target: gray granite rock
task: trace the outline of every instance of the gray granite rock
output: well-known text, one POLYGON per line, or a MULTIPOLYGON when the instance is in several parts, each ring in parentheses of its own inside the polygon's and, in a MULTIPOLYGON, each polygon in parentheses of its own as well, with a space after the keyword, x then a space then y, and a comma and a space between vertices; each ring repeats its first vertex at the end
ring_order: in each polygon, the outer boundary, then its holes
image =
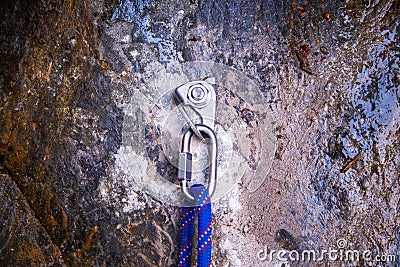
MULTIPOLYGON (((7 1, 1 6, 0 57, 0 159, 2 167, 0 198, 1 237, 0 262, 7 266, 46 265, 91 266, 176 266, 179 225, 179 190, 174 163, 174 135, 164 123, 175 107, 168 88, 193 79, 214 79, 218 102, 216 131, 221 144, 219 163, 222 176, 231 177, 213 206, 214 229, 213 266, 279 266, 286 262, 262 257, 265 249, 293 251, 321 250, 346 245, 346 249, 362 251, 370 250, 372 255, 397 255, 397 260, 378 263, 365 258, 347 263, 352 266, 396 266, 400 265, 399 196, 399 22, 399 5, 396 0, 358 1, 202 1, 97 1, 66 1, 58 4, 45 1, 7 1)), ((343 261, 331 261, 326 257, 318 262, 289 262, 296 266, 343 266, 343 261)))

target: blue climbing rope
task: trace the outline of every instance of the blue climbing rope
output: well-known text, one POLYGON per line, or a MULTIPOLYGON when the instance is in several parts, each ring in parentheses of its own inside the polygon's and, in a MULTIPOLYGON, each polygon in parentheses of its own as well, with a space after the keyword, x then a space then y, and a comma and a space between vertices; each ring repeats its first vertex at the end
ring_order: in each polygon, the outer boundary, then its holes
POLYGON ((197 214, 198 225, 197 244, 197 267, 207 267, 211 266, 212 242, 212 214, 210 196, 207 187, 199 184, 191 186, 191 191, 196 199, 196 206, 192 206, 186 200, 182 209, 182 217, 180 227, 179 250, 178 263, 178 267, 190 267, 191 265, 193 244, 194 225, 197 214))

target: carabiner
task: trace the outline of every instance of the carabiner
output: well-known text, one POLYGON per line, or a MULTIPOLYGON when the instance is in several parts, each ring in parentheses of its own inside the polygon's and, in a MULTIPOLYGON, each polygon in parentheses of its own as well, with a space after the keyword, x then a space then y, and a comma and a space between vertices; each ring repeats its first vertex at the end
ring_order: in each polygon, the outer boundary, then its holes
MULTIPOLYGON (((191 181, 192 173, 192 155, 190 151, 190 145, 192 137, 194 134, 193 130, 189 128, 184 135, 183 138, 181 153, 179 155, 179 167, 178 178, 181 182, 181 188, 184 195, 186 199, 192 202, 196 202, 196 199, 189 189, 187 183, 191 181)), ((207 126, 199 124, 196 124, 195 127, 204 137, 209 138, 211 142, 210 147, 210 155, 209 159, 210 161, 209 174, 208 185, 209 195, 212 196, 214 192, 216 187, 217 167, 216 160, 217 162, 217 141, 216 136, 213 130, 207 126)))

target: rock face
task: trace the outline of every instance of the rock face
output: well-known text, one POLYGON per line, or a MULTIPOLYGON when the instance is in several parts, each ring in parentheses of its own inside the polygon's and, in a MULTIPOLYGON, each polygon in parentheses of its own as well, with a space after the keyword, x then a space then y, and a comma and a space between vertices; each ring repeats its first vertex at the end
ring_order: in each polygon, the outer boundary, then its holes
MULTIPOLYGON (((400 262, 399 178, 400 150, 399 109, 400 97, 399 42, 400 6, 397 0, 357 1, 210 1, 76 1, 67 0, 60 3, 45 1, 6 1, 1 5, 0 124, 0 266, 46 265, 75 266, 175 266, 177 257, 179 208, 154 197, 137 179, 152 174, 162 175, 167 181, 175 181, 176 170, 168 160, 160 140, 163 131, 159 126, 160 115, 171 100, 167 97, 146 114, 150 101, 160 95, 155 86, 146 86, 161 70, 172 75, 191 62, 211 62, 231 67, 258 86, 260 96, 258 106, 249 104, 226 83, 217 79, 218 99, 232 109, 232 113, 216 113, 220 139, 224 131, 238 137, 227 150, 249 150, 249 156, 243 155, 243 171, 230 192, 214 203, 213 266, 270 266, 286 262, 262 257, 265 249, 298 251, 346 248, 359 251, 369 250, 372 256, 386 256, 386 262, 373 263, 365 255, 358 260, 348 261, 349 265, 399 266, 400 262), (230 128, 229 115, 243 123, 243 127, 230 128), (260 125, 267 122, 274 133, 266 133, 260 125), (265 118, 256 112, 261 108, 269 111, 265 118), (251 187, 252 181, 261 181, 255 189, 251 187), (256 140, 268 140, 274 139, 267 145, 256 140), (267 164, 259 164, 263 155, 267 164)), ((289 262, 297 266, 340 266, 344 261, 331 261, 327 256, 318 262, 289 262)), ((188 76, 206 78, 200 69, 188 76)))

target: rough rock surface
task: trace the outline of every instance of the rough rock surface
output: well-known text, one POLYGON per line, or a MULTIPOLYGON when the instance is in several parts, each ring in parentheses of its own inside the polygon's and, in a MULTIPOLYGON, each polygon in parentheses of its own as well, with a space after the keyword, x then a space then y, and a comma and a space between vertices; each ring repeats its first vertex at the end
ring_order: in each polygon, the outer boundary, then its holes
MULTIPOLYGON (((152 149, 128 163, 120 160, 128 150, 144 144, 124 143, 124 127, 132 124, 132 135, 149 127, 141 117, 147 114, 130 114, 130 103, 146 103, 147 97, 142 85, 161 71, 175 68, 182 63, 196 61, 215 62, 233 67, 251 79, 258 85, 274 127, 276 145, 270 168, 262 174, 264 182, 256 191, 249 190, 246 175, 225 197, 214 203, 214 266, 274 266, 285 262, 261 260, 257 253, 265 248, 303 251, 336 248, 339 239, 346 240, 348 248, 362 251, 368 249, 374 255, 397 255, 397 260, 389 262, 347 262, 345 266, 400 266, 400 193, 399 182, 400 146, 399 111, 400 93, 399 42, 400 6, 398 0, 354 1, 238 1, 232 0, 150 1, 65 1, 61 2, 39 1, 4 1, 0 8, 0 95, 0 208, 0 264, 8 266, 45 265, 88 266, 174 266, 177 256, 179 208, 159 201, 130 180, 130 165, 142 167, 145 157, 159 158, 159 151, 152 149)), ((329 262, 327 258, 319 262, 289 262, 296 266, 344 266, 342 261, 329 262)), ((174 181, 174 172, 164 171, 169 181, 174 181)), ((249 113, 242 107, 244 120, 249 113)))

